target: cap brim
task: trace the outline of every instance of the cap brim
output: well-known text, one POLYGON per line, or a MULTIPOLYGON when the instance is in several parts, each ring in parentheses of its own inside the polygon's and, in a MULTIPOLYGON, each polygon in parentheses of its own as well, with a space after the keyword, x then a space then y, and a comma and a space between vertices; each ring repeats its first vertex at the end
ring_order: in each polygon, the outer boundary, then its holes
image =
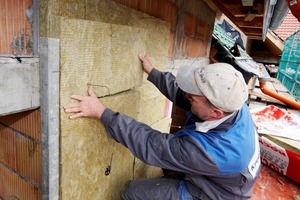
POLYGON ((179 87, 180 88, 187 93, 193 94, 196 95, 203 95, 199 88, 198 87, 195 78, 195 70, 199 67, 193 66, 189 66, 185 65, 180 67, 179 67, 176 78, 176 81, 179 87))

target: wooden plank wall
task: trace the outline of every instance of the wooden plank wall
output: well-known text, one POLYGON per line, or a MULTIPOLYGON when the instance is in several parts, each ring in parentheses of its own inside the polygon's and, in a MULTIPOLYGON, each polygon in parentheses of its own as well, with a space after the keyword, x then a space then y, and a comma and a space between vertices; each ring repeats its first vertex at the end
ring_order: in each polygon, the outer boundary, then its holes
POLYGON ((21 55, 32 55, 33 51, 32 26, 30 19, 32 12, 30 8, 32 4, 32 0, 0 0, 0 43, 0 54, 11 54, 20 56, 21 55))

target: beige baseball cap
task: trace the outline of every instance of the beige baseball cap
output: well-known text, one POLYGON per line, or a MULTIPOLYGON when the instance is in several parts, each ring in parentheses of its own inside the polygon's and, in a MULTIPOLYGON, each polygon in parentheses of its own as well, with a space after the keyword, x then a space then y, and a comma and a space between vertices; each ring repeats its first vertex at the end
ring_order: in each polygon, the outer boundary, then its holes
POLYGON ((242 74, 233 67, 233 66, 226 63, 217 63, 200 66, 181 66, 178 70, 177 74, 176 81, 179 87, 184 91, 191 94, 197 95, 204 96, 216 107, 220 109, 225 112, 233 112, 239 110, 243 106, 245 102, 248 98, 248 88, 246 84, 242 74))

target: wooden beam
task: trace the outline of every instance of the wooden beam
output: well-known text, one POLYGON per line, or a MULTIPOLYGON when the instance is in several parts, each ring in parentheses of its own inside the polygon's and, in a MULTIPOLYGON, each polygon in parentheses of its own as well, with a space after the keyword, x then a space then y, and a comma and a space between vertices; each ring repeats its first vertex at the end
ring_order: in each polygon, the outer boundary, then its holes
POLYGON ((245 34, 256 35, 262 35, 262 29, 254 28, 256 29, 248 28, 240 28, 245 34))
POLYGON ((218 0, 213 0, 213 1, 220 10, 238 27, 243 33, 249 37, 249 39, 255 39, 262 40, 263 19, 263 15, 260 10, 259 7, 256 14, 250 11, 250 9, 245 9, 243 6, 236 2, 230 2, 226 1, 226 2, 218 0), (251 14, 255 14, 250 17, 249 13, 251 14))
POLYGON ((247 35, 248 37, 248 39, 257 40, 262 40, 262 34, 261 36, 247 35))
POLYGON ((262 14, 254 14, 249 13, 245 14, 234 14, 235 17, 240 18, 245 18, 249 15, 254 15, 256 17, 263 18, 264 15, 262 14))
POLYGON ((246 28, 255 29, 262 29, 262 27, 261 26, 257 26, 245 25, 241 25, 238 27, 242 28, 246 28))
POLYGON ((263 27, 263 18, 257 17, 256 17, 251 21, 245 21, 244 18, 234 18, 236 24, 239 24, 241 26, 252 26, 259 27, 263 27))
POLYGON ((276 37, 269 32, 267 32, 266 40, 265 41, 265 45, 273 54, 277 55, 281 55, 283 51, 284 45, 283 41, 277 37, 276 37))

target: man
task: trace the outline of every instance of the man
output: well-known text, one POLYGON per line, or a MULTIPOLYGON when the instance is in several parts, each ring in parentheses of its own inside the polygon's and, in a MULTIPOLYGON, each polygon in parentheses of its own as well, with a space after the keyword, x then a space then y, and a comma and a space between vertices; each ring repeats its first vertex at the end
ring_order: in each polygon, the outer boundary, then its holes
POLYGON ((80 102, 65 106, 65 112, 74 114, 70 115, 70 120, 79 117, 95 117, 101 120, 105 127, 109 136, 124 145, 137 157, 146 163, 175 172, 178 176, 168 176, 143 180, 134 180, 127 182, 123 189, 122 198, 133 200, 160 199, 164 200, 213 199, 246 199, 251 196, 252 190, 260 169, 259 146, 255 127, 245 101, 248 97, 248 89, 241 74, 230 65, 225 63, 219 63, 196 67, 186 66, 180 67, 176 78, 170 73, 161 73, 153 67, 148 56, 139 56, 144 70, 148 75, 148 79, 168 98, 178 106, 192 113, 185 127, 175 134, 165 134, 158 131, 125 115, 113 111, 102 104, 95 95, 91 87, 87 90, 90 96, 72 95, 72 98, 80 102))

